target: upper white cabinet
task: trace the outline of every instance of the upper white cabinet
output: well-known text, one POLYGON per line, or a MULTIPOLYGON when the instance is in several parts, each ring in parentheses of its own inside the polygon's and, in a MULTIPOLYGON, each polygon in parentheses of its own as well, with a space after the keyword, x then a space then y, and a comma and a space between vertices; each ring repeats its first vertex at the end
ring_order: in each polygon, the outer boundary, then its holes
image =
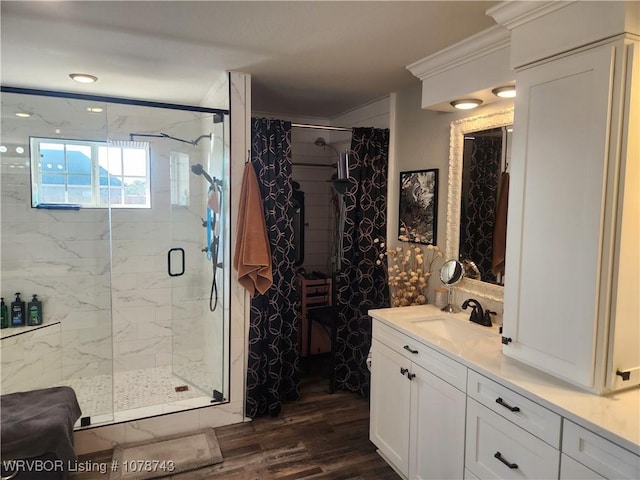
MULTIPOLYGON (((639 50, 636 35, 623 34, 516 68, 517 95, 515 109, 508 224, 503 351, 508 355, 597 393, 639 385, 640 368, 640 259, 640 177, 638 141, 639 50)), ((552 20, 536 18, 538 31, 552 20)), ((561 8, 556 15, 568 13, 561 8)), ((571 8, 581 8, 579 1, 571 8)), ((515 29, 527 27, 521 23, 515 29)))

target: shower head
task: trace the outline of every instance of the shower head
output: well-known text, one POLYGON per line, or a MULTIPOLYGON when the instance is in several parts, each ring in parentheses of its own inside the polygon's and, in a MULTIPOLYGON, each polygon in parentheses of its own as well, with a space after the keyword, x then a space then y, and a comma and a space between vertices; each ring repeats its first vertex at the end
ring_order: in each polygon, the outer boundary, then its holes
POLYGON ((315 145, 321 147, 327 147, 331 149, 339 156, 339 152, 331 145, 327 143, 325 139, 322 137, 318 137, 314 142, 315 145))
POLYGON ((191 166, 191 171, 196 175, 200 176, 204 176, 207 181, 213 186, 214 186, 214 181, 210 176, 203 168, 201 164, 196 164, 191 166))

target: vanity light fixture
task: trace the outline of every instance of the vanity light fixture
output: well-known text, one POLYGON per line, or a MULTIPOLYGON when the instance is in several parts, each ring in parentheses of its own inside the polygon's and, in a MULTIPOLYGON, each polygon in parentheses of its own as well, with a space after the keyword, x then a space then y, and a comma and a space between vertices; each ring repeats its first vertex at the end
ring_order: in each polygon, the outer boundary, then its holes
POLYGON ((511 85, 513 86, 506 86, 494 88, 492 91, 493 94, 499 97, 504 98, 514 98, 516 95, 516 89, 515 85, 511 85))
POLYGON ((28 118, 32 115, 30 113, 24 112, 18 112, 15 114, 17 117, 24 118, 28 118))
POLYGON ((452 106, 457 109, 466 110, 473 109, 479 106, 483 103, 482 100, 476 99, 462 99, 460 100, 456 100, 451 102, 452 106))
POLYGON ((86 84, 95 83, 98 79, 97 77, 92 75, 80 73, 71 73, 73 74, 69 74, 69 77, 75 81, 86 84))

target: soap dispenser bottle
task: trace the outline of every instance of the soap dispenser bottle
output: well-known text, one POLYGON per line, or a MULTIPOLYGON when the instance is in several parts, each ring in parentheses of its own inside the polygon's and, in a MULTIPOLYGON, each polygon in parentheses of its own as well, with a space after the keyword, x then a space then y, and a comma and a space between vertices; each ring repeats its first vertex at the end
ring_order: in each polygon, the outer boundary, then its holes
POLYGON ((11 326, 25 326, 25 303, 20 297, 20 292, 16 293, 16 297, 15 301, 11 303, 11 326))
POLYGON ((0 328, 4 329, 8 327, 9 325, 9 319, 8 308, 4 301, 4 298, 1 298, 0 311, 0 328))
POLYGON ((37 295, 34 294, 32 299, 27 305, 27 325, 31 326, 42 325, 43 321, 42 308, 42 302, 37 299, 37 295))

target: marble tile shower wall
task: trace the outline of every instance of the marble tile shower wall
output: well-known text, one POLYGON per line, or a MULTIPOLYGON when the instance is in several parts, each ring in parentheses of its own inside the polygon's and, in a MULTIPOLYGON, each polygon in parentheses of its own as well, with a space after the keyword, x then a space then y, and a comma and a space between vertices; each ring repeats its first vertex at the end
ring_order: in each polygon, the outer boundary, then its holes
POLYGON ((45 323, 61 322, 57 334, 48 329, 2 340, 2 391, 33 388, 40 385, 43 374, 53 380, 111 372, 112 358, 110 310, 111 306, 108 214, 105 210, 56 211, 30 208, 30 183, 28 169, 2 165, 1 177, 2 251, 1 255, 3 296, 20 291, 25 299, 35 293, 43 300, 45 307, 45 323), (38 348, 30 349, 28 345, 35 339, 49 336, 47 351, 38 348), (18 351, 22 343, 23 355, 21 359, 10 350, 18 351), (20 371, 19 375, 10 375, 13 370, 20 371))

